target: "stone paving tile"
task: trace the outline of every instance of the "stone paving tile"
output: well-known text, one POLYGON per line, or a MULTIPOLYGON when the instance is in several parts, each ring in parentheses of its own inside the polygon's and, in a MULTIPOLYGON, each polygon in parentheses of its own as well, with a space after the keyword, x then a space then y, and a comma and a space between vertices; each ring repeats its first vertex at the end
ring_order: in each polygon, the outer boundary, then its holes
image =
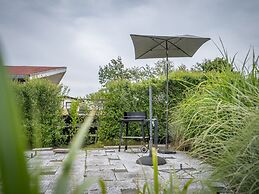
MULTIPOLYGON (((54 153, 53 151, 37 151, 37 155, 35 157, 28 160, 27 163, 28 168, 32 170, 32 171, 36 168, 40 167, 42 169, 40 175, 41 173, 40 179, 41 193, 52 193, 54 188, 55 182, 56 182, 59 175, 61 174, 62 170, 62 163, 67 155, 67 154, 54 153)), ((70 188, 72 188, 81 183, 84 181, 85 167, 85 159, 86 153, 83 151, 81 151, 77 153, 76 159, 74 163, 70 177, 69 189, 70 188)))
POLYGON ((109 154, 107 155, 109 160, 120 160, 120 159, 117 154, 109 154))
POLYGON ((106 152, 104 152, 106 151, 101 149, 99 150, 91 150, 87 151, 87 156, 91 157, 94 156, 107 156, 106 152))
POLYGON ((112 182, 110 181, 108 182, 109 181, 105 182, 107 187, 107 193, 115 194, 116 193, 120 193, 123 191, 121 190, 130 189, 134 189, 136 188, 136 184, 134 182, 130 181, 120 181, 112 182))
MULTIPOLYGON (((136 184, 133 182, 129 180, 127 181, 105 181, 106 190, 108 194, 115 194, 119 193, 119 194, 123 192, 124 190, 129 189, 136 189, 136 184)), ((101 192, 98 184, 95 184, 91 186, 85 193, 92 194, 100 194, 101 192)))
POLYGON ((153 173, 152 173, 148 171, 149 172, 141 173, 143 172, 135 173, 127 173, 121 172, 115 173, 115 176, 118 181, 134 180, 146 180, 153 179, 153 173))
MULTIPOLYGON (((116 180, 113 181, 113 185, 119 183, 123 181, 133 182, 134 184, 138 183, 141 188, 147 180, 152 182, 153 176, 153 171, 152 167, 146 166, 137 165, 136 162, 137 159, 142 156, 147 155, 142 153, 137 152, 133 152, 129 153, 129 151, 125 152, 124 151, 118 152, 116 151, 114 152, 110 150, 112 153, 112 158, 116 158, 116 153, 120 160, 116 161, 117 160, 110 160, 110 165, 119 165, 124 164, 124 165, 128 172, 115 172, 115 176, 116 180), (144 171, 146 175, 142 172, 144 171)), ((181 183, 194 177, 195 173, 200 173, 194 168, 200 165, 199 161, 193 161, 187 156, 183 153, 179 153, 178 155, 169 155, 171 156, 161 154, 160 156, 166 158, 167 164, 162 166, 159 166, 159 170, 164 170, 164 172, 159 172, 159 180, 162 182, 168 182, 170 176, 170 172, 174 171, 180 182, 181 183)), ((111 169, 110 167, 102 166, 101 170, 106 172, 104 168, 111 169)), ((89 168, 98 168, 98 163, 97 166, 89 168)), ((88 160, 91 157, 91 155, 86 159, 88 160)), ((109 154, 106 155, 109 157, 109 154)), ((96 175, 99 173, 95 173, 96 175)))
POLYGON ((86 169, 92 171, 102 171, 107 169, 112 170, 122 170, 126 169, 124 165, 121 163, 117 164, 113 164, 99 165, 87 165, 86 169))
POLYGON ((114 172, 111 170, 107 170, 103 171, 86 171, 86 177, 97 177, 101 178, 105 181, 116 181, 116 178, 114 172))
POLYGON ((116 152, 115 149, 105 149, 105 152, 108 153, 115 153, 116 152))
POLYGON ((86 165, 105 165, 109 164, 109 159, 108 159, 106 155, 106 157, 102 156, 97 156, 93 155, 91 156, 87 156, 86 163, 86 165))
POLYGON ((49 186, 49 181, 42 181, 40 185, 40 191, 43 193, 45 193, 47 190, 49 186))
MULTIPOLYGON (((153 179, 153 167, 140 165, 136 164, 136 161, 139 157, 148 155, 148 153, 141 153, 138 148, 129 148, 125 153, 122 148, 120 153, 117 149, 103 149, 83 151, 78 152, 76 159, 73 164, 69 186, 70 191, 87 178, 96 177, 103 178, 107 187, 107 193, 115 194, 118 193, 127 193, 139 186, 141 189, 146 181, 152 183, 153 179)), ((159 154, 158 155, 166 159, 167 164, 159 166, 159 180, 162 184, 166 184, 168 182, 171 171, 178 178, 181 185, 183 185, 191 178, 195 178, 195 180, 203 179, 208 177, 210 173, 210 166, 203 164, 198 160, 190 157, 184 153, 178 151, 177 154, 171 154, 167 155, 159 154)), ((67 155, 68 154, 55 153, 52 151, 37 151, 37 155, 33 158, 27 158, 28 164, 28 168, 31 169, 40 164, 43 168, 43 172, 40 178, 41 182, 41 189, 42 193, 52 193, 56 181, 62 170, 62 163, 67 155)), ((95 184, 84 193, 101 193, 98 184, 95 184)), ((200 188, 200 183, 194 183, 191 188, 200 188)), ((31 156, 29 151, 27 156, 31 156)))
POLYGON ((131 153, 118 152, 118 157, 123 161, 128 161, 131 160, 129 161, 136 160, 140 157, 136 154, 132 153, 131 153))
POLYGON ((109 163, 111 165, 121 165, 122 163, 122 161, 120 160, 110 160, 109 163))

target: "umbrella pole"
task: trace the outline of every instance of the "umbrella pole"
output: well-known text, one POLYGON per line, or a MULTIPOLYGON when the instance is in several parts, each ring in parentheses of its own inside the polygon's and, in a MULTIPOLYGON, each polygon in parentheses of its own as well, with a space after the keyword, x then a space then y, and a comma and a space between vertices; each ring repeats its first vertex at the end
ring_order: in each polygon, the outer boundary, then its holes
MULTIPOLYGON (((149 155, 147 156, 143 156, 138 159, 137 159, 136 163, 142 165, 144 165, 153 166, 152 155, 152 145, 153 141, 152 136, 152 88, 150 84, 149 89, 149 104, 150 116, 149 121, 150 121, 149 125, 150 123, 149 131, 150 129, 150 133, 149 150, 149 155)), ((157 163, 158 165, 162 165, 166 164, 166 160, 164 158, 157 156, 157 163)))
POLYGON ((158 152, 164 154, 174 154, 177 152, 170 150, 168 150, 168 141, 169 137, 168 128, 168 115, 169 109, 168 111, 169 107, 169 78, 168 80, 169 69, 168 52, 168 43, 166 39, 166 122, 165 139, 165 148, 164 150, 160 150, 160 148, 158 152))
POLYGON ((152 110, 152 88, 150 84, 149 89, 149 108, 150 114, 149 119, 150 121, 149 125, 150 124, 149 130, 150 128, 150 134, 149 149, 149 156, 152 157, 152 145, 153 147, 152 142, 153 144, 152 140, 153 142, 152 133, 152 119, 153 115, 152 110))
POLYGON ((169 93, 168 95, 169 91, 168 93, 169 88, 168 77, 169 66, 168 61, 168 44, 166 40, 166 138, 165 142, 166 140, 165 145, 166 145, 165 149, 168 149, 168 116, 169 100, 169 93))

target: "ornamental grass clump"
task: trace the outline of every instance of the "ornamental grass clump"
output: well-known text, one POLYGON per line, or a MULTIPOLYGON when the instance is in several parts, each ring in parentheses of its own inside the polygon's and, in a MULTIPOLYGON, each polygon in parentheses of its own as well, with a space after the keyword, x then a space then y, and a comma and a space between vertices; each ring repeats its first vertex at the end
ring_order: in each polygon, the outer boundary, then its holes
POLYGON ((181 149, 185 148, 189 150, 191 155, 198 157, 211 164, 215 167, 214 178, 225 182, 229 189, 235 192, 242 193, 257 193, 259 188, 259 164, 258 160, 259 156, 259 122, 259 80, 254 72, 250 74, 246 75, 236 72, 227 71, 218 74, 214 73, 213 76, 209 76, 207 81, 203 82, 193 91, 189 95, 177 108, 171 122, 172 130, 172 137, 174 137, 175 143, 181 149))
POLYGON ((249 123, 246 128, 241 131, 233 138, 232 138, 224 148, 224 153, 220 156, 215 165, 215 169, 213 177, 218 180, 225 180, 229 189, 234 191, 236 193, 259 193, 259 110, 258 114, 250 119, 249 123))
POLYGON ((248 76, 247 78, 236 72, 223 72, 209 77, 208 80, 200 84, 196 89, 196 91, 190 93, 190 95, 178 106, 172 121, 172 134, 180 148, 181 147, 186 147, 190 149, 192 154, 213 164, 213 163, 218 156, 224 149, 229 140, 245 128, 251 117, 255 115, 259 105, 259 93, 258 82, 253 82, 248 76))

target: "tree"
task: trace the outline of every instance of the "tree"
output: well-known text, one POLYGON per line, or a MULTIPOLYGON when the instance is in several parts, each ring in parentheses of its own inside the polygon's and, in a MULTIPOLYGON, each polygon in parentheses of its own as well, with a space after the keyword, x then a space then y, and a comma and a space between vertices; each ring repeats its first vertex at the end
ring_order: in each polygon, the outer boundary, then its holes
POLYGON ((169 61, 164 60, 166 59, 161 59, 163 60, 160 60, 156 62, 154 67, 153 70, 153 75, 155 75, 155 77, 162 76, 160 75, 165 75, 166 73, 166 63, 168 63, 168 73, 173 72, 174 70, 174 66, 173 62, 169 60, 169 61))
POLYGON ((201 63, 197 63, 192 70, 197 71, 201 71, 205 72, 214 71, 221 72, 226 70, 227 69, 231 69, 229 70, 233 71, 233 65, 229 63, 227 59, 217 57, 213 60, 211 60, 205 59, 205 61, 201 63))
POLYGON ((185 66, 187 65, 181 64, 182 65, 178 66, 177 70, 180 71, 188 71, 187 67, 185 66))
POLYGON ((127 79, 129 78, 129 74, 127 69, 124 68, 124 63, 123 65, 121 57, 116 58, 118 59, 112 59, 111 62, 104 66, 103 67, 99 67, 99 73, 98 71, 99 79, 99 83, 103 85, 104 85, 108 82, 112 80, 127 79))
MULTIPOLYGON (((166 65, 167 61, 163 59, 158 61, 154 64, 154 67, 147 65, 143 67, 136 67, 136 66, 129 68, 125 68, 124 64, 122 62, 121 56, 116 59, 112 59, 111 62, 104 66, 99 68, 99 73, 98 71, 99 77, 99 82, 103 87, 107 83, 113 80, 118 80, 125 79, 130 80, 130 81, 135 83, 141 81, 151 78, 159 77, 160 76, 165 75, 166 69, 166 65)), ((172 72, 174 68, 173 62, 169 61, 168 60, 169 65, 168 68, 169 66, 168 72, 172 72)))

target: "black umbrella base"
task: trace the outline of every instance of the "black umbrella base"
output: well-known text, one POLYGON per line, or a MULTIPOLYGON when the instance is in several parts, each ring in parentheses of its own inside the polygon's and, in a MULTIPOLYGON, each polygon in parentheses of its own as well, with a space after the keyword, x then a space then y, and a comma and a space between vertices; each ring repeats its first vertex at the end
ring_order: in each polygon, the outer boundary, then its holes
POLYGON ((163 149, 159 148, 158 153, 165 154, 176 154, 176 151, 167 149, 163 149))
MULTIPOLYGON (((139 158, 136 162, 138 164, 142 165, 153 166, 152 157, 153 156, 143 156, 139 158)), ((158 165, 162 165, 166 164, 166 160, 164 158, 157 156, 157 161, 158 165)))

